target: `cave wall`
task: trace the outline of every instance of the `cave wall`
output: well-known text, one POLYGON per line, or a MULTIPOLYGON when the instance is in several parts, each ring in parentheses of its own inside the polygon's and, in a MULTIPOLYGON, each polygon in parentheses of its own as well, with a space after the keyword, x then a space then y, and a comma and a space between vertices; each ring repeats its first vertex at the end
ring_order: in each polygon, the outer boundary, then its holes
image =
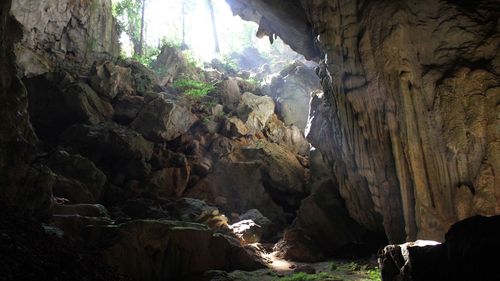
MULTIPOLYGON (((0 121, 0 163, 0 200, 13 205, 22 205, 31 200, 36 200, 35 196, 41 194, 36 190, 29 189, 37 187, 28 184, 27 175, 37 173, 29 167, 35 156, 35 148, 37 139, 29 122, 29 117, 27 111, 27 95, 25 87, 16 76, 15 57, 13 51, 14 43, 21 38, 21 30, 19 24, 9 15, 11 1, 1 1, 0 6, 0 121), (26 195, 31 192, 32 196, 26 197, 26 195)), ((43 205, 43 196, 39 196, 39 203, 32 201, 32 211, 43 205)))
MULTIPOLYGON (((445 232, 453 222, 476 214, 491 215, 500 213, 500 54, 500 3, 496 1, 453 1, 449 0, 405 1, 301 0, 302 9, 307 15, 307 24, 297 17, 296 24, 311 25, 312 35, 321 51, 321 65, 318 72, 322 80, 330 122, 323 122, 314 129, 323 133, 309 136, 311 143, 319 149, 330 164, 339 190, 351 217, 369 230, 385 232, 392 242, 420 238, 442 240, 445 232)), ((270 1, 256 1, 252 8, 282 15, 270 1)), ((285 32, 279 36, 295 38, 285 32)), ((295 6, 283 4, 291 10, 295 6)))
POLYGON ((21 23, 23 31, 23 38, 15 47, 19 69, 22 76, 31 77, 49 72, 58 67, 69 69, 78 69, 86 66, 93 61, 104 58, 115 57, 119 55, 120 50, 116 20, 112 17, 112 0, 13 0, 11 10, 13 16, 21 23))

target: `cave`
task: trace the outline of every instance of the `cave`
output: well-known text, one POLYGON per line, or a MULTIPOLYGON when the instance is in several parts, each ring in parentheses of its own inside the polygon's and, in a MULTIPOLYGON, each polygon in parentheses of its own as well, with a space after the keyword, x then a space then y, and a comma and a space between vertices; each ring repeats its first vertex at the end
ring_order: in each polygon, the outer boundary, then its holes
POLYGON ((4 0, 0 5, 0 280, 53 280, 240 281, 374 280, 391 281, 500 280, 496 255, 500 250, 500 1, 494 0, 462 1, 458 0, 390 1, 360 0, 228 0, 187 1, 127 0, 4 0))

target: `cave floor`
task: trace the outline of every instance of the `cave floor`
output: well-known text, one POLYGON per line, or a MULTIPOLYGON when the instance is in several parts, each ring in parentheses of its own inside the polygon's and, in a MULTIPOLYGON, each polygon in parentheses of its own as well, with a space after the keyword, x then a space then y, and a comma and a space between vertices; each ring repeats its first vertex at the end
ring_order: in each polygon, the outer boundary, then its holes
POLYGON ((228 274, 233 280, 244 281, 332 281, 359 281, 380 280, 379 273, 374 264, 366 261, 340 260, 333 260, 315 263, 303 263, 291 262, 275 258, 269 265, 269 268, 250 272, 242 271, 235 271, 228 274), (314 268, 315 272, 309 274, 302 272, 296 272, 296 269, 314 268))

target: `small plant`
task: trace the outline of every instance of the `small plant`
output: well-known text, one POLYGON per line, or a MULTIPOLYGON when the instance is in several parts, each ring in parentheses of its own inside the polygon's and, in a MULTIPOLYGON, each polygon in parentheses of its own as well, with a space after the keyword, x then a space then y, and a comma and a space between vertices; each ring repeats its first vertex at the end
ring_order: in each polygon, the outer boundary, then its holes
POLYGON ((300 273, 296 273, 292 275, 284 277, 277 279, 274 280, 277 281, 321 281, 330 279, 334 277, 334 276, 325 272, 322 272, 314 274, 309 274, 301 272, 300 273))
POLYGON ((381 281, 381 274, 379 269, 378 268, 368 269, 367 274, 368 276, 370 281, 381 281))
POLYGON ((174 87, 184 92, 186 95, 197 98, 203 97, 214 90, 215 86, 212 84, 198 81, 189 79, 179 79, 175 81, 174 80, 173 87, 174 87))
POLYGON ((331 261, 330 267, 330 271, 334 271, 338 269, 338 267, 336 263, 332 262, 331 261))

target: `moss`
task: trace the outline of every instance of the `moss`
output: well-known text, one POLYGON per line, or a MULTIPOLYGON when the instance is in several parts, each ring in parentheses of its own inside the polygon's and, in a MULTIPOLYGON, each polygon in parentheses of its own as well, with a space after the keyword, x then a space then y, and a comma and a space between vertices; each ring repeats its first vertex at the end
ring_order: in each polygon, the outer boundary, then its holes
POLYGON ((314 274, 309 274, 301 272, 300 273, 296 273, 292 275, 276 279, 274 280, 279 281, 318 281, 335 280, 339 280, 335 278, 337 277, 325 272, 322 272, 314 274))
POLYGON ((213 84, 198 81, 189 79, 179 79, 175 81, 174 80, 173 86, 178 89, 182 91, 187 95, 193 97, 203 97, 214 90, 215 88, 213 84))

